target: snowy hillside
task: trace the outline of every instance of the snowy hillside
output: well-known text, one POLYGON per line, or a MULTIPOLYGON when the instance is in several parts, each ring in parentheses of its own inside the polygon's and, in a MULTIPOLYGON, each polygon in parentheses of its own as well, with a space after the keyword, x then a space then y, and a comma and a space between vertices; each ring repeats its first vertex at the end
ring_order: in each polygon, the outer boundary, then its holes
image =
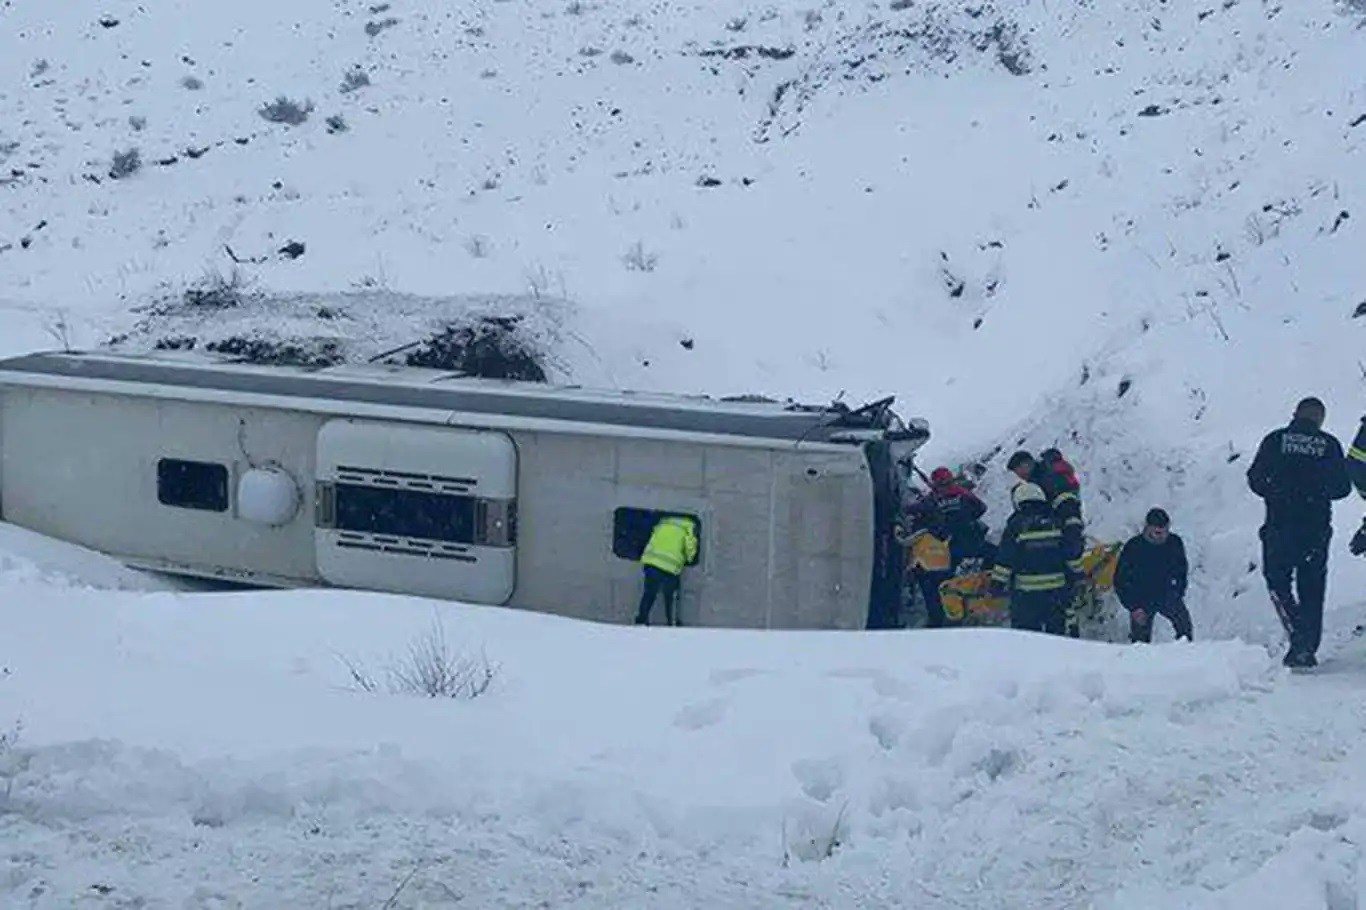
MULTIPOLYGON (((1196 623, 1210 632, 1265 637, 1273 626, 1249 567, 1257 512, 1240 479, 1252 445, 1304 393, 1328 400, 1331 429, 1347 434, 1362 411, 1366 284, 1361 207, 1366 185, 1362 15, 1350 4, 1170 3, 1147 0, 1078 5, 904 2, 855 8, 777 2, 723 13, 704 4, 474 2, 447 9, 310 0, 203 5, 174 0, 93 8, 18 0, 5 3, 0 103, 0 303, 11 316, 4 349, 98 344, 129 331, 147 344, 183 330, 137 310, 219 274, 272 293, 383 291, 443 298, 429 312, 373 294, 344 318, 283 317, 276 334, 399 344, 424 336, 437 313, 488 304, 532 316, 558 374, 592 385, 820 398, 898 393, 905 411, 930 418, 937 435, 930 457, 979 458, 1016 444, 1060 443, 1081 465, 1094 532, 1124 533, 1152 503, 1169 505, 1202 565, 1196 623), (262 115, 281 96, 312 112, 294 127, 262 115)), ((261 332, 261 313, 190 315, 225 332, 261 332)), ((1339 567, 1332 588, 1364 590, 1366 566, 1339 567)))
POLYGON ((0 794, 0 907, 825 907, 1358 910, 1364 907, 1366 564, 1344 552, 1362 504, 1339 507, 1322 673, 1289 678, 1261 646, 1280 637, 1256 567, 1258 507, 1242 481, 1255 442, 1306 393, 1328 401, 1330 430, 1349 436, 1366 406, 1366 17, 1361 0, 1166 0, 703 4, 601 0, 105 2, 0 1, 0 356, 53 347, 288 344, 299 357, 364 357, 492 317, 511 320, 552 378, 608 387, 861 400, 890 393, 934 428, 928 461, 986 460, 985 489, 1001 521, 1003 452, 1059 444, 1079 465, 1093 534, 1127 534, 1150 505, 1167 505, 1193 553, 1195 644, 1136 649, 989 632, 783 635, 605 627, 493 610, 338 592, 204 594, 5 527, 0 539, 0 794), (487 654, 490 686, 472 702, 388 692, 389 674, 437 616, 461 659, 487 654))

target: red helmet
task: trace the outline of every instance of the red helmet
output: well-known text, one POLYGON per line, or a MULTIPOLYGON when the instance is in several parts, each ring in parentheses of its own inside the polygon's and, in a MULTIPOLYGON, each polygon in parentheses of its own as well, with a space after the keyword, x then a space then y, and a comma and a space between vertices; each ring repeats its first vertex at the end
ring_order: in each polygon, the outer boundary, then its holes
POLYGON ((954 474, 948 467, 938 467, 931 472, 930 479, 931 483, 935 486, 946 486, 951 485, 954 481, 954 474))

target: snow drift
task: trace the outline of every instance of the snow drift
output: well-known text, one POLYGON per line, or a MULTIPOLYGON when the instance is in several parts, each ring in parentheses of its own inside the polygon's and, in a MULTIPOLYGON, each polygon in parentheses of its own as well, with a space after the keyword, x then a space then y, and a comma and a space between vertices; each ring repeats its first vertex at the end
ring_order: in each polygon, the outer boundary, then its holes
POLYGON ((407 879, 399 907, 463 901, 479 906, 636 907, 827 905, 850 901, 909 907, 1227 906, 1271 876, 1291 889, 1362 889, 1355 836, 1366 814, 1351 703, 1360 715, 1362 644, 1341 644, 1344 674, 1290 679, 1262 649, 1235 643, 1126 649, 996 631, 923 634, 768 633, 604 627, 547 617, 350 593, 199 595, 53 592, 6 579, 1 613, 12 675, 1 683, 5 708, 23 714, 24 766, 11 770, 4 805, 5 895, 35 907, 64 907, 98 891, 118 900, 178 906, 379 906, 407 879), (437 621, 455 654, 485 654, 496 671, 490 688, 470 701, 358 692, 347 663, 381 666, 427 635, 437 621))

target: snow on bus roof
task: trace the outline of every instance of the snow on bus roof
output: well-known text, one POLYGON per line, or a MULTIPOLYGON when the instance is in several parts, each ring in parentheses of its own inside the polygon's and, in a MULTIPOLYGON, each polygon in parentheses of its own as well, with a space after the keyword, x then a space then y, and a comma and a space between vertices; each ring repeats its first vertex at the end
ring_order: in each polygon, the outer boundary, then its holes
POLYGON ((231 356, 179 351, 147 353, 83 352, 41 352, 0 361, 0 384, 24 385, 23 374, 78 381, 142 384, 208 391, 272 396, 300 401, 300 409, 307 410, 306 399, 344 400, 350 402, 563 421, 751 437, 759 439, 822 442, 851 427, 839 418, 848 412, 829 406, 809 406, 757 399, 722 399, 661 393, 606 390, 464 376, 444 370, 384 364, 346 364, 324 367, 261 365, 240 362, 231 356))

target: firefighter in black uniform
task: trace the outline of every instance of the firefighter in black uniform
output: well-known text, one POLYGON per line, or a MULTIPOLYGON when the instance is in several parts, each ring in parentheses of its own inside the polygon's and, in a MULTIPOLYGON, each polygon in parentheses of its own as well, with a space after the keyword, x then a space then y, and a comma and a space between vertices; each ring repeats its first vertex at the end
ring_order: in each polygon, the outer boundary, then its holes
POLYGON ((1071 594, 1072 576, 1062 528, 1057 520, 1042 488, 1032 482, 1022 482, 1011 492, 1016 510, 1007 522, 990 576, 992 588, 1010 594, 1010 619, 1012 628, 1064 635, 1065 611, 1071 594))
POLYGON ((1291 642, 1283 663, 1292 669, 1317 666, 1316 653, 1321 641, 1328 551, 1332 533, 1331 520, 1332 501, 1344 499, 1352 492, 1341 443, 1322 429, 1327 410, 1318 398, 1307 398, 1298 403, 1291 424, 1265 436, 1246 475, 1250 489, 1266 503, 1266 519, 1261 529, 1263 572, 1274 606, 1291 642))
POLYGON ((1018 477, 1020 482, 1034 483, 1042 490, 1063 531, 1071 565, 1074 571, 1080 572, 1085 546, 1085 528, 1080 497, 1080 485, 1074 468, 1064 458, 1057 448, 1045 449, 1037 460, 1026 451, 1017 451, 1008 460, 1007 469, 1018 477))
POLYGON ((1085 581, 1082 570, 1085 547, 1085 526, 1080 495, 1080 485, 1074 468, 1057 448, 1049 448, 1040 453, 1039 469, 1044 480, 1040 484, 1046 494, 1063 531, 1065 548, 1069 559, 1069 566, 1079 581, 1073 586, 1072 597, 1066 611, 1066 635, 1079 639, 1083 618, 1092 618, 1098 609, 1094 588, 1085 581))
MULTIPOLYGON (((1361 425, 1347 455, 1347 468, 1350 478, 1358 493, 1366 500, 1366 416, 1363 416, 1361 425)), ((1366 555, 1366 518, 1352 539, 1349 549, 1353 555, 1366 555)))

